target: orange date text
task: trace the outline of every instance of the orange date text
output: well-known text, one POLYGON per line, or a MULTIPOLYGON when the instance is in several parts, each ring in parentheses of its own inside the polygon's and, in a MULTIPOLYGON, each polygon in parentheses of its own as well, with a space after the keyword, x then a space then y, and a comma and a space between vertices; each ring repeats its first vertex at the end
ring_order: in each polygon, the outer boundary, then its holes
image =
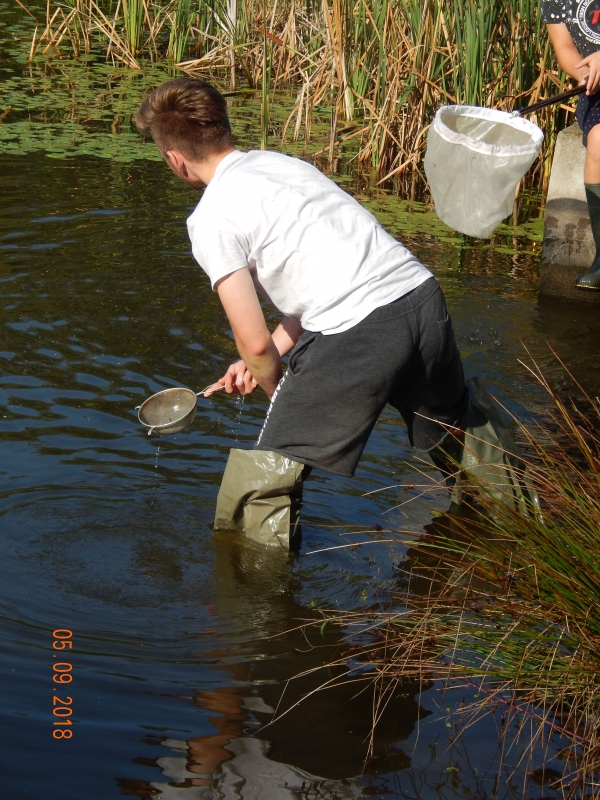
MULTIPOLYGON (((73 698, 65 694, 63 699, 56 694, 53 698, 53 715, 55 719, 53 723, 53 739, 72 739, 72 723, 71 718, 73 698)), ((62 660, 53 662, 53 682, 60 685, 72 683, 72 663, 62 660)), ((57 651, 72 650, 72 631, 65 629, 58 629, 53 632, 53 649, 57 651)), ((54 653, 53 658, 65 659, 66 653, 59 654, 54 653)), ((55 686, 54 692, 58 691, 55 686)))

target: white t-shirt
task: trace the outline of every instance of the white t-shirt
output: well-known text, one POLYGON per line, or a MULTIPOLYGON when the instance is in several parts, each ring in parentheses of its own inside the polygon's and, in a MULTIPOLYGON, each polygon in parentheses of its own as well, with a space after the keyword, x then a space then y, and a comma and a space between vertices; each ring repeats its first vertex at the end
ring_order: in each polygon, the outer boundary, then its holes
POLYGON ((223 277, 248 266, 256 288, 285 315, 299 319, 305 330, 333 334, 350 329, 376 309, 393 301, 417 287, 432 275, 410 251, 388 234, 368 211, 316 168, 299 159, 273 152, 255 151, 244 153, 236 150, 223 158, 198 205, 187 221, 194 256, 210 278, 212 286, 223 277))

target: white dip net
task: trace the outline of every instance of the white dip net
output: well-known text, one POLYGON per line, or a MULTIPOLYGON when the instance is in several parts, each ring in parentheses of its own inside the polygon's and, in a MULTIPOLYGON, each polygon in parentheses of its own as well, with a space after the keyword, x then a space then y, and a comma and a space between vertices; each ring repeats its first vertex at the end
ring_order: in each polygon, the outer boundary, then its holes
POLYGON ((430 127, 424 166, 438 216, 447 225, 458 231, 474 237, 488 238, 498 224, 512 212, 516 188, 519 181, 531 165, 541 148, 544 134, 540 128, 526 119, 497 110, 467 106, 447 106, 439 109, 430 127))

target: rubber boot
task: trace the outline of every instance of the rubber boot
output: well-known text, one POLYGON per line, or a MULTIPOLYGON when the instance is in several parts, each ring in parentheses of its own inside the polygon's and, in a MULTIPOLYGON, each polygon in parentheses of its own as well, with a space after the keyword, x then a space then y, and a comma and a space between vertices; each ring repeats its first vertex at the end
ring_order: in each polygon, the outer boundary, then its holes
POLYGON ((272 451, 231 449, 218 496, 214 526, 214 530, 235 530, 243 533, 250 539, 265 546, 289 549, 293 539, 298 530, 299 512, 301 502, 304 465, 272 451))
POLYGON ((499 415, 490 396, 476 378, 467 382, 470 399, 469 406, 459 425, 463 429, 461 434, 449 434, 441 445, 430 453, 434 462, 444 475, 454 503, 482 506, 486 511, 491 511, 486 495, 507 505, 527 517, 539 511, 539 499, 532 485, 526 465, 519 456, 517 447, 499 415))
POLYGON ((576 284, 576 288, 584 290, 600 291, 600 184, 585 184, 586 196, 592 232, 596 250, 595 258, 590 268, 582 275, 577 278, 576 284))

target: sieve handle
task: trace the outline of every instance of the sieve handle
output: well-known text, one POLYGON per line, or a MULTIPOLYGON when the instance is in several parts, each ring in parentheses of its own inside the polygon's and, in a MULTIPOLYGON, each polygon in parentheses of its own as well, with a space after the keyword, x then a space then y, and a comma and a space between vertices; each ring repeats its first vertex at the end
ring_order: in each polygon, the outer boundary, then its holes
POLYGON ((584 83, 572 89, 541 101, 514 112, 515 116, 523 116, 534 112, 543 108, 563 101, 570 98, 584 93, 588 86, 584 83))
MULTIPOLYGON (((217 385, 216 382, 209 385, 195 395, 198 396, 203 395, 209 389, 217 385)), ((225 389, 225 386, 221 385, 220 385, 212 391, 215 393, 224 389, 225 389)))

